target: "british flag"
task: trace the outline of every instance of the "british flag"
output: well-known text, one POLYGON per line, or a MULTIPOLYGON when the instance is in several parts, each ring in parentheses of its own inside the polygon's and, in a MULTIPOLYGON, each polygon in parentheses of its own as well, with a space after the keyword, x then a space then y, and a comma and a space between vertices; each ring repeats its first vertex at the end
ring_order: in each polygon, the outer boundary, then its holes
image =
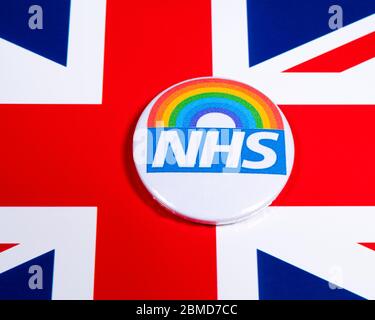
POLYGON ((375 299, 375 187, 374 147, 375 91, 375 2, 371 0, 219 0, 153 1, 59 0, 2 0, 0 12, 0 299, 375 299), (295 142, 295 165, 288 184, 272 206, 247 221, 227 226, 205 226, 181 220, 157 204, 148 193, 137 175, 132 158, 132 137, 137 119, 148 102, 162 90, 185 79, 211 75, 243 81, 262 91, 279 105, 291 125, 295 142))

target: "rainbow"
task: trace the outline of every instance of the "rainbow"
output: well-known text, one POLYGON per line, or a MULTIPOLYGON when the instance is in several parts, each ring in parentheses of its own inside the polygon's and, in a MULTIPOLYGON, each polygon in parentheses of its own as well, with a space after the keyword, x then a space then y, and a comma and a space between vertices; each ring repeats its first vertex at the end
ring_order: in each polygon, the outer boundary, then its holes
POLYGON ((163 127, 195 128, 200 117, 212 112, 225 114, 231 118, 235 124, 236 128, 255 129, 283 129, 283 123, 278 108, 263 94, 250 86, 235 81, 213 78, 202 78, 193 80, 179 84, 165 91, 157 100, 152 107, 148 120, 148 128, 163 127))

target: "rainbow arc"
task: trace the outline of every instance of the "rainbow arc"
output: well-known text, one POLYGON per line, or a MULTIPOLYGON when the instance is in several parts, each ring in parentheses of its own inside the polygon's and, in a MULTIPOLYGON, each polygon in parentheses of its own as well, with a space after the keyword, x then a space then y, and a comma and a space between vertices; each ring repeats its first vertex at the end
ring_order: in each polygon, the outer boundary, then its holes
POLYGON ((280 113, 276 105, 262 93, 250 86, 235 81, 213 78, 208 78, 204 79, 197 79, 179 84, 171 88, 162 94, 154 104, 149 116, 148 123, 148 128, 161 127, 194 128, 197 127, 198 120, 203 116, 210 113, 221 113, 230 117, 237 128, 252 129, 274 129, 283 130, 283 123, 280 113))

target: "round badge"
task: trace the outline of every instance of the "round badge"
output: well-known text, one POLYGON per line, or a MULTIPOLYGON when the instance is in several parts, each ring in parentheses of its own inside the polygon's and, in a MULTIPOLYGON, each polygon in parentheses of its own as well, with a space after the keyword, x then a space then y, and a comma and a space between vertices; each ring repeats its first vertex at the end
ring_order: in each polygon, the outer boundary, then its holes
POLYGON ((292 134, 288 123, 279 108, 266 96, 249 85, 230 80, 215 78, 200 78, 186 81, 175 85, 161 93, 149 104, 140 117, 135 131, 133 145, 133 157, 140 177, 146 187, 156 200, 173 212, 191 220, 212 224, 224 224, 239 221, 269 205, 281 191, 289 178, 293 166, 294 150, 292 134))

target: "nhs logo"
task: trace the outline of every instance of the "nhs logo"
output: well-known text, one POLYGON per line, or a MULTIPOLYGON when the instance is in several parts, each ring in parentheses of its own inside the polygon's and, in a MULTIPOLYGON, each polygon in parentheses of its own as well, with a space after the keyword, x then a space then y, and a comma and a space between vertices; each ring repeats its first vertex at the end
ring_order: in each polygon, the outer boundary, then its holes
POLYGON ((256 173, 282 175, 286 175, 285 141, 283 120, 277 107, 264 95, 250 86, 229 80, 204 78, 177 85, 168 90, 156 99, 148 116, 147 129, 147 173, 169 172, 256 173))
POLYGON ((212 172, 282 174, 286 174, 284 130, 241 129, 233 128, 198 128, 194 129, 182 128, 148 128, 148 147, 147 172, 212 172))
POLYGON ((281 110, 266 96, 247 84, 232 80, 211 77, 188 80, 177 84, 165 90, 152 100, 140 117, 134 132, 133 143, 133 159, 141 181, 156 200, 175 214, 193 221, 211 224, 225 224, 239 221, 270 204, 284 187, 290 175, 294 159, 294 145, 291 130, 281 110))

